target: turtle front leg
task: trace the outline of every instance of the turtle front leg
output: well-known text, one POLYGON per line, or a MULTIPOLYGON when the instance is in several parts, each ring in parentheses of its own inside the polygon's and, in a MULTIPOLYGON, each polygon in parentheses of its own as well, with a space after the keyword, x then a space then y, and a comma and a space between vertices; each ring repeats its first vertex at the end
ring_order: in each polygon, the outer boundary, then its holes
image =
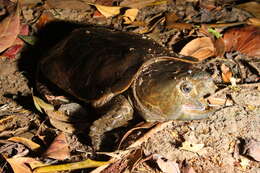
POLYGON ((107 132, 127 124, 129 120, 133 119, 133 109, 131 105, 127 99, 122 95, 119 95, 114 98, 109 102, 107 110, 101 117, 100 119, 96 120, 90 128, 90 131, 89 135, 91 138, 92 144, 95 150, 99 150, 100 146, 102 142, 102 138, 105 132, 107 132))

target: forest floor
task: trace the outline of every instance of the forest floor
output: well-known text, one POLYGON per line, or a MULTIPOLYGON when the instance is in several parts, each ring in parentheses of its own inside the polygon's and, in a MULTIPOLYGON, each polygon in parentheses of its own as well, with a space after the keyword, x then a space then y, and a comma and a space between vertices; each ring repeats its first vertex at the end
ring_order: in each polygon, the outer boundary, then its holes
POLYGON ((260 6, 257 1, 250 4, 243 3, 233 0, 228 1, 214 0, 210 1, 196 0, 157 1, 153 0, 138 1, 134 0, 98 0, 94 1, 66 0, 25 0, 21 1, 19 7, 14 7, 16 3, 0 0, 0 29, 3 33, 0 38, 7 42, 11 39, 4 38, 3 21, 9 17, 11 22, 9 32, 14 35, 16 39, 20 38, 24 41, 11 44, 2 53, 0 60, 0 148, 1 158, 0 172, 37 172, 35 167, 31 163, 37 162, 50 165, 55 164, 72 163, 90 158, 94 160, 108 160, 110 155, 111 164, 99 167, 95 170, 87 168, 71 171, 69 166, 64 172, 165 172, 201 173, 205 172, 220 173, 245 172, 260 173, 260 77, 260 50, 259 43, 260 33, 259 22, 260 6), (140 119, 128 126, 112 132, 103 140, 108 140, 102 154, 93 151, 87 132, 82 134, 65 133, 59 125, 52 124, 47 114, 41 113, 35 107, 32 94, 34 90, 37 62, 41 55, 63 38, 75 28, 89 24, 104 26, 126 32, 132 32, 149 37, 171 51, 178 53, 193 40, 204 37, 209 38, 209 43, 198 42, 189 45, 192 53, 186 54, 205 61, 205 68, 212 71, 212 77, 219 88, 215 96, 220 100, 214 99, 219 106, 218 110, 207 119, 187 121, 171 121, 154 125, 147 124, 139 125, 140 119), (121 138, 128 130, 135 128, 123 143, 120 150, 115 150, 121 138), (15 30, 17 24, 11 23, 17 18, 16 8, 19 8, 20 13, 18 17, 20 21, 18 34, 15 30), (43 41, 35 47, 34 39, 43 41), (16 45, 24 48, 16 53, 16 45), (58 137, 61 142, 53 142, 58 137), (243 29, 248 26, 252 28, 243 29), (109 137, 114 139, 109 141, 109 137))

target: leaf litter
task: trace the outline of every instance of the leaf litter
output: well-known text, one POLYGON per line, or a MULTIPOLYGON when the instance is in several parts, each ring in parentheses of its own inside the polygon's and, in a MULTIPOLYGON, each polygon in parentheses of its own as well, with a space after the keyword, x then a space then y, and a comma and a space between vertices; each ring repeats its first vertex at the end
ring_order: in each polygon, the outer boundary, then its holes
MULTIPOLYGON (((13 137, 13 142, 32 150, 37 147, 54 148, 54 161, 66 158, 68 162, 60 162, 59 164, 46 166, 45 162, 37 163, 42 153, 24 153, 21 147, 21 153, 15 158, 6 158, 15 172, 27 171, 42 172, 78 169, 90 167, 98 167, 95 172, 108 171, 110 166, 110 172, 115 172, 116 168, 120 168, 121 172, 125 170, 147 170, 156 172, 159 168, 150 167, 148 163, 151 155, 160 154, 161 170, 171 171, 176 165, 180 168, 187 167, 187 172, 209 172, 213 170, 219 170, 233 172, 240 172, 252 170, 259 167, 257 141, 252 139, 260 139, 259 134, 259 107, 259 71, 255 63, 259 59, 258 48, 258 36, 259 28, 257 28, 259 18, 257 10, 251 7, 246 9, 237 5, 233 6, 227 3, 222 4, 217 1, 212 2, 198 1, 156 1, 148 0, 140 2, 128 0, 110 2, 106 4, 92 2, 88 1, 83 3, 78 1, 55 1, 47 0, 45 8, 33 8, 35 14, 39 9, 49 13, 53 17, 42 19, 38 28, 44 28, 49 21, 62 20, 79 21, 83 23, 104 25, 129 32, 144 33, 147 37, 151 36, 159 43, 173 50, 183 51, 178 46, 182 44, 182 49, 189 46, 192 51, 183 55, 193 56, 202 61, 209 61, 204 67, 214 72, 215 76, 214 80, 219 84, 220 88, 218 92, 209 98, 209 102, 220 108, 211 118, 205 120, 185 122, 172 121, 158 124, 147 132, 143 132, 138 128, 132 130, 140 134, 129 132, 121 143, 126 143, 131 139, 130 146, 122 145, 121 149, 110 154, 110 161, 98 162, 89 159, 89 155, 93 152, 86 143, 82 144, 74 134, 69 134, 66 139, 62 138, 59 142, 51 143, 58 134, 63 134, 66 129, 61 127, 69 126, 73 129, 74 123, 66 121, 68 117, 58 111, 34 95, 35 105, 45 111, 49 116, 41 115, 33 120, 42 123, 31 125, 31 119, 23 115, 11 114, 17 111, 18 105, 14 99, 8 100, 14 107, 4 111, 1 116, 1 130, 2 136, 13 137), (256 142, 247 142, 243 147, 245 151, 238 152, 238 157, 233 155, 238 138, 256 142), (191 36, 195 41, 206 37, 208 41, 195 44, 188 41, 191 36), (31 139, 26 136, 26 132, 30 132, 32 136, 42 140, 31 143, 31 139), (105 18, 92 18, 97 9, 105 18), (196 27, 204 25, 213 30, 206 29, 202 32, 196 27), (169 13, 176 18, 171 21, 165 14, 169 13), (139 150, 142 154, 133 154, 134 150, 139 150), (26 124, 21 124, 21 117, 25 119, 26 124), (129 169, 135 162, 135 169, 129 169), (129 7, 121 14, 122 8, 129 7), (95 4, 95 8, 88 5, 90 3, 95 4), (242 27, 238 25, 255 25, 242 27), (25 138, 17 136, 21 133, 25 138), (49 142, 43 140, 48 138, 50 136, 49 142), (226 11, 226 6, 232 9, 226 11), (68 154, 68 145, 69 149, 71 155, 68 154), (216 25, 213 21, 219 21, 216 25), (224 42, 219 41, 223 38, 224 42)), ((1 21, 0 27, 5 20, 13 21, 5 34, 11 33, 9 38, 2 34, 3 38, 7 40, 2 47, 3 51, 11 47, 19 35, 20 27, 18 14, 16 9, 15 13, 11 13, 1 21)), ((6 72, 0 77, 0 82, 23 79, 15 72, 6 72)), ((25 83, 18 83, 18 87, 22 88, 21 91, 31 95, 30 90, 24 88, 25 83)), ((33 6, 24 4, 21 11, 25 11, 33 6)), ((13 98, 20 97, 17 90, 13 90, 13 98)), ((30 27, 36 29, 37 19, 35 24, 30 23, 30 27)), ((7 104, 7 99, 2 97, 2 104, 7 104)), ((4 86, 0 93, 7 94, 4 86)), ((4 85, 12 87, 13 83, 4 83, 4 85)), ((46 156, 50 155, 48 150, 44 150, 46 156)), ((34 110, 34 106, 31 100, 30 107, 34 110)), ((19 51, 13 53, 19 57, 19 51)), ((4 58, 1 63, 6 63, 4 58)), ((40 2, 39 6, 45 4, 40 2)))

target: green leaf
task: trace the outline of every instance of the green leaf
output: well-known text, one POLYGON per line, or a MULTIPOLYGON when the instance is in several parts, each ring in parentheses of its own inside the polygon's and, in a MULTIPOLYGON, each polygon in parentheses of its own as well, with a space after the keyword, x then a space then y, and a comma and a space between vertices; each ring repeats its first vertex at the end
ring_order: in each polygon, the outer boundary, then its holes
POLYGON ((33 46, 34 44, 35 46, 35 44, 37 40, 38 39, 34 36, 28 36, 22 35, 18 35, 18 37, 26 43, 33 46))
POLYGON ((223 35, 219 33, 219 32, 212 28, 210 28, 209 27, 208 32, 212 34, 217 38, 221 38, 222 36, 223 35))

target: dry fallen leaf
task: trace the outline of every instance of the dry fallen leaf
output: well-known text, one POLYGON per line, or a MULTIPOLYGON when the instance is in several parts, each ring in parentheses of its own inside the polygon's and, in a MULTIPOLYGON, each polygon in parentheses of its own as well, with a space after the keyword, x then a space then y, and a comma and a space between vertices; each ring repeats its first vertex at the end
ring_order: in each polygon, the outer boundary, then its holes
POLYGON ((179 18, 176 14, 175 12, 169 12, 165 14, 165 23, 166 27, 175 23, 176 23, 177 20, 179 20, 179 18))
POLYGON ((180 50, 180 54, 187 56, 191 56, 196 58, 201 61, 209 57, 214 55, 215 53, 214 45, 210 38, 208 37, 201 37, 203 38, 198 38, 191 41, 183 47, 181 51, 180 50))
POLYGON ((64 160, 70 157, 69 145, 68 145, 66 137, 64 133, 60 133, 54 140, 47 150, 44 154, 45 157, 47 157, 59 160, 64 160))
POLYGON ((36 159, 28 157, 19 157, 17 158, 12 158, 6 159, 7 161, 11 166, 14 172, 15 173, 32 173, 32 169, 34 168, 31 168, 27 165, 31 165, 31 164, 39 166, 43 166, 43 164, 39 161, 36 160, 36 159))
POLYGON ((61 9, 65 9, 82 10, 86 10, 89 6, 88 4, 83 1, 79 0, 48 0, 44 3, 46 3, 47 8, 61 9))
POLYGON ((29 148, 33 151, 35 151, 39 149, 40 147, 40 145, 28 139, 21 137, 12 137, 8 139, 9 141, 18 142, 24 145, 29 148))
POLYGON ((222 38, 217 38, 219 39, 214 40, 215 54, 216 57, 223 57, 223 56, 225 52, 225 47, 224 42, 222 38))
POLYGON ((232 76, 232 72, 231 72, 229 67, 224 64, 222 64, 220 68, 221 68, 222 73, 221 74, 223 81, 227 83, 231 81, 230 80, 232 76))
POLYGON ((123 0, 120 4, 120 6, 125 7, 137 8, 140 9, 148 6, 159 5, 163 4, 167 4, 168 1, 166 0, 123 0))
POLYGON ((48 23, 56 19, 54 17, 49 11, 44 11, 41 15, 39 19, 37 20, 36 25, 37 29, 41 29, 42 28, 48 23))
POLYGON ((18 4, 15 11, 1 21, 0 26, 0 53, 2 52, 11 46, 12 46, 18 35, 20 30, 20 9, 18 4))
POLYGON ((182 143, 182 147, 180 147, 180 149, 193 152, 197 152, 201 150, 204 146, 204 144, 194 144, 188 141, 186 141, 182 143))
POLYGON ((243 27, 234 28, 227 30, 224 34, 223 41, 224 39, 225 48, 226 52, 234 51, 238 51, 249 56, 260 56, 260 27, 252 26, 247 26, 243 27))
POLYGON ((36 108, 38 110, 42 113, 42 109, 46 111, 47 110, 53 111, 54 109, 53 105, 49 104, 45 102, 41 99, 39 97, 33 96, 31 97, 33 97, 33 101, 36 108))
POLYGON ((167 173, 180 173, 179 165, 175 162, 167 159, 162 159, 162 157, 157 155, 155 155, 156 158, 155 159, 158 165, 162 172, 167 173))
POLYGON ((59 160, 64 160, 70 157, 70 153, 68 144, 66 138, 65 134, 63 132, 56 137, 52 143, 44 154, 45 157, 47 157, 59 160))
POLYGON ((260 24, 260 18, 250 18, 246 21, 248 25, 258 26, 259 28, 260 24))
POLYGON ((11 58, 15 58, 18 53, 20 52, 24 45, 24 41, 20 39, 20 35, 21 37, 23 36, 27 36, 29 33, 29 26, 25 24, 21 25, 20 28, 19 34, 18 36, 10 47, 6 50, 5 50, 1 56, 2 57, 11 58))
POLYGON ((108 18, 108 17, 112 17, 117 15, 120 14, 120 11, 122 7, 116 6, 107 6, 101 5, 90 3, 88 4, 95 6, 99 12, 103 15, 108 18))
POLYGON ((170 25, 166 25, 166 28, 169 29, 175 29, 182 30, 186 29, 189 30, 193 28, 193 25, 189 23, 173 23, 170 25))
POLYGON ((134 8, 132 9, 127 9, 124 14, 123 17, 125 21, 124 23, 127 24, 131 24, 136 18, 139 10, 134 8))
POLYGON ((51 117, 51 116, 55 116, 55 113, 58 111, 50 111, 46 113, 48 114, 46 115, 48 115, 50 119, 49 119, 51 124, 56 128, 62 131, 63 132, 70 133, 74 133, 78 130, 75 127, 79 128, 77 127, 79 127, 79 123, 78 122, 76 126, 74 126, 76 125, 70 122, 67 122, 61 121, 51 117))
POLYGON ((0 132, 1 132, 9 128, 10 128, 8 124, 10 123, 10 125, 12 121, 15 121, 16 116, 14 115, 9 115, 11 116, 4 117, 0 119, 0 132))
POLYGON ((244 151, 243 153, 251 157, 255 160, 260 162, 260 142, 253 140, 249 140, 251 141, 248 141, 244 147, 244 151))
POLYGON ((255 17, 260 18, 260 3, 252 1, 253 2, 248 2, 240 4, 234 7, 241 9, 242 9, 250 13, 255 16, 255 17))

